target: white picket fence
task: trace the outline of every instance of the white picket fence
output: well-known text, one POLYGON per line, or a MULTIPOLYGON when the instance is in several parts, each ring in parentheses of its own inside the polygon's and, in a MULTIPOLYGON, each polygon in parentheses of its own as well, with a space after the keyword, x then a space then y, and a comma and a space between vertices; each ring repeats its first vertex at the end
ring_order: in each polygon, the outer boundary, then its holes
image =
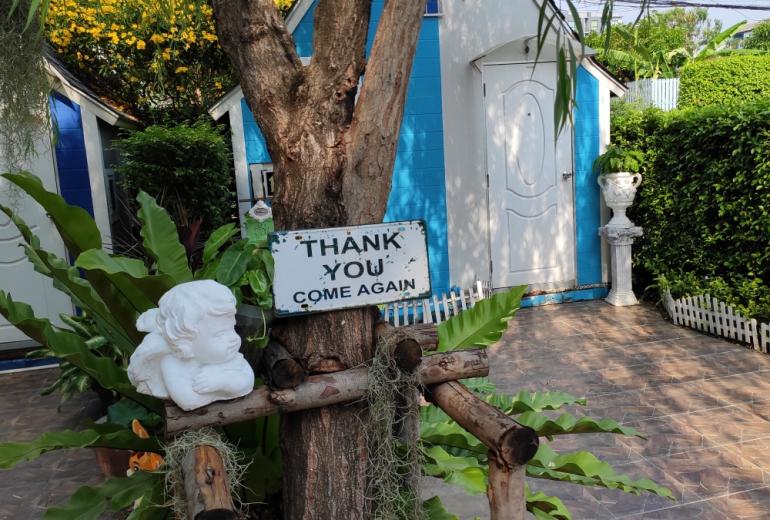
POLYGON ((489 289, 479 280, 475 285, 475 287, 457 292, 451 290, 448 295, 444 292, 439 299, 437 295, 421 300, 411 300, 392 303, 387 305, 383 311, 385 320, 397 327, 414 324, 431 323, 440 323, 466 309, 472 308, 476 302, 489 296, 489 289))
POLYGON ((645 107, 656 107, 666 111, 674 110, 677 106, 679 89, 679 78, 672 78, 668 79, 644 79, 627 83, 628 90, 622 99, 627 102, 631 103, 636 102, 645 107))
POLYGON ((663 302, 674 323, 712 334, 739 341, 751 345, 753 349, 767 353, 770 346, 770 325, 745 318, 734 308, 708 295, 690 296, 674 300, 668 292, 663 302))

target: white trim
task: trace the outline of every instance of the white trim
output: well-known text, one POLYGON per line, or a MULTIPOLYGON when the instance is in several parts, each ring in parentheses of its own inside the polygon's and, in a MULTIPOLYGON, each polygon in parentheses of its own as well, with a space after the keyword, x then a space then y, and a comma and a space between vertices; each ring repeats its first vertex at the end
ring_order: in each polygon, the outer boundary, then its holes
POLYGON ((240 105, 240 101, 244 96, 240 83, 233 88, 218 101, 214 105, 209 108, 208 112, 212 119, 216 121, 220 119, 224 114, 231 111, 236 103, 240 105))
POLYGON ((79 89, 70 84, 68 80, 59 74, 55 67, 46 62, 46 70, 54 79, 53 89, 58 91, 64 95, 69 99, 76 102, 82 107, 87 107, 87 110, 95 114, 101 119, 112 126, 117 126, 127 128, 131 128, 135 127, 135 122, 129 120, 122 114, 82 93, 79 89))
POLYGON ((108 205, 107 200, 107 190, 104 171, 103 148, 96 115, 92 112, 81 107, 81 116, 91 194, 94 218, 103 240, 103 248, 112 251, 112 240, 108 205))
POLYGON ((597 65, 591 58, 582 60, 581 64, 586 70, 588 72, 599 81, 602 87, 609 90, 618 97, 622 97, 627 92, 628 88, 623 84, 613 77, 606 71, 597 65))
MULTIPOLYGON (((599 122, 599 154, 605 153, 607 147, 610 143, 610 89, 600 87, 598 92, 599 98, 598 116, 599 122)), ((607 240, 601 240, 601 261, 602 283, 609 283, 611 273, 610 256, 610 246, 607 240)), ((603 196, 600 193, 599 198, 600 222, 603 227, 610 219, 610 210, 605 204, 603 196)))
POLYGON ((248 171, 248 165, 243 118, 242 105, 239 103, 232 107, 229 113, 235 177, 237 198, 239 203, 243 200, 249 200, 248 171))
POLYGON ((314 0, 299 0, 295 5, 285 20, 285 24, 287 29, 290 34, 293 34, 300 22, 313 4, 314 0))

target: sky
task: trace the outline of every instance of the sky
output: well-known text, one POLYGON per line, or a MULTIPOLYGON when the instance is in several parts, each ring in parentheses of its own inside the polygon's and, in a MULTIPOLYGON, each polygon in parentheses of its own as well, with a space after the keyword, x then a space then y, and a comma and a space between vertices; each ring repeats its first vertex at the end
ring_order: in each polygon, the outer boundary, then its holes
MULTIPOLYGON (((724 28, 726 28, 733 24, 743 21, 756 21, 770 18, 770 0, 693 0, 694 3, 709 4, 717 3, 722 4, 729 4, 739 6, 744 6, 749 5, 754 6, 765 7, 767 10, 752 10, 736 8, 727 9, 717 8, 709 8, 709 16, 712 18, 722 20, 724 28)), ((632 2, 628 1, 616 0, 615 13, 619 14, 623 16, 623 21, 633 21, 638 14, 639 10, 638 6, 630 5, 632 2)), ((578 0, 576 4, 579 10, 601 10, 604 4, 603 0, 578 0)))

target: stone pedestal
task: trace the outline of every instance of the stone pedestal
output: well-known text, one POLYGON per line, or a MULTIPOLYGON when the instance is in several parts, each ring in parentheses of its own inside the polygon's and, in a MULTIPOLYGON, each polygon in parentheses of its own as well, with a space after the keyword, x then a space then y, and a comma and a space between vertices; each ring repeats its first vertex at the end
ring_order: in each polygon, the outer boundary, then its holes
POLYGON ((610 244, 611 256, 611 269, 612 275, 610 292, 605 301, 616 306, 636 305, 638 301, 632 290, 632 271, 631 250, 634 239, 643 236, 643 229, 637 226, 631 227, 622 227, 604 226, 599 229, 599 234, 610 244))

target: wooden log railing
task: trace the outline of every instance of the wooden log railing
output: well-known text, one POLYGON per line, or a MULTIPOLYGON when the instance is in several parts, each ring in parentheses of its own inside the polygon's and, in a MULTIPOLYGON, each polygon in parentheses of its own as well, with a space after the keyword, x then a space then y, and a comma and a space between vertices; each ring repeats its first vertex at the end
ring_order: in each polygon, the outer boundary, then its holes
POLYGON ((488 404, 456 380, 430 386, 426 391, 426 396, 462 427, 477 438, 488 448, 489 474, 487 495, 490 507, 490 520, 523 520, 526 512, 526 502, 524 494, 524 481, 526 464, 535 454, 539 446, 538 434, 530 428, 520 425, 513 419, 498 409, 488 404))
MULTIPOLYGON (((337 372, 310 376, 305 382, 292 389, 277 390, 261 387, 241 398, 214 403, 192 411, 184 411, 168 400, 165 407, 166 435, 173 436, 185 430, 201 428, 207 426, 219 426, 279 413, 293 412, 358 400, 364 396, 368 385, 368 367, 358 367, 337 372)), ((485 350, 466 350, 422 357, 419 369, 421 379, 426 385, 466 378, 487 376, 489 369, 488 355, 485 350)))
MULTIPOLYGON (((386 323, 378 323, 374 333, 378 341, 400 333, 400 339, 394 343, 390 353, 400 370, 407 372, 418 371, 425 396, 488 448, 489 474, 487 495, 489 500, 491 520, 523 520, 526 513, 524 490, 525 466, 538 449, 539 440, 535 431, 518 423, 501 411, 485 402, 457 380, 488 375, 489 361, 485 350, 467 350, 423 356, 423 352, 436 349, 438 341, 435 326, 418 325, 397 329, 386 323)), ((219 426, 279 413, 287 413, 354 401, 364 397, 368 386, 368 367, 360 367, 308 377, 278 342, 271 341, 262 360, 263 370, 267 373, 273 388, 262 387, 239 399, 215 403, 186 413, 168 401, 165 408, 166 436, 172 437, 186 430, 212 426, 219 426)), ((233 511, 229 492, 221 485, 227 481, 223 470, 212 470, 217 464, 218 453, 211 446, 201 446, 192 451, 184 466, 186 495, 190 520, 223 519, 239 518, 233 511)))

